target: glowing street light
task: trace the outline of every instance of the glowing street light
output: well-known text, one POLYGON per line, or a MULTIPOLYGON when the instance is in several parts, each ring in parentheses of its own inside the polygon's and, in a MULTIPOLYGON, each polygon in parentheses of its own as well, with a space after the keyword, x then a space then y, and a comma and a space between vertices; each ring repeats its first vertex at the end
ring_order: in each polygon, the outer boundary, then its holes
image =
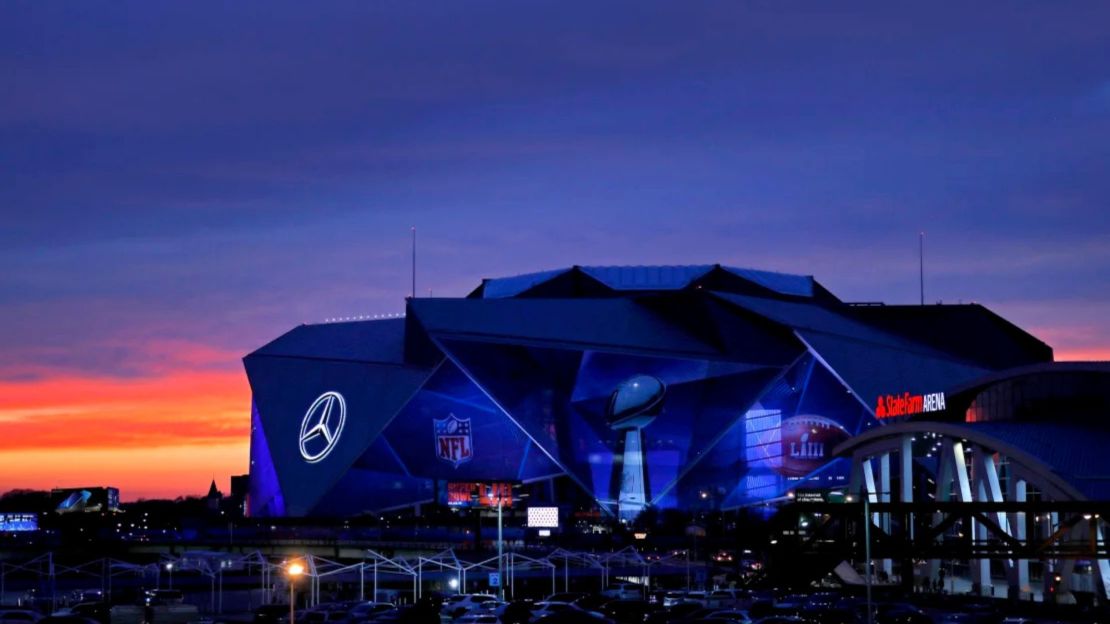
POLYGON ((289 618, 289 624, 295 624, 295 582, 298 577, 304 574, 304 566, 298 562, 293 562, 286 569, 289 578, 290 598, 289 603, 290 607, 289 618))
POLYGON ((168 573, 168 588, 171 589, 173 588, 173 576, 172 574, 174 566, 172 562, 169 562, 164 566, 168 573))

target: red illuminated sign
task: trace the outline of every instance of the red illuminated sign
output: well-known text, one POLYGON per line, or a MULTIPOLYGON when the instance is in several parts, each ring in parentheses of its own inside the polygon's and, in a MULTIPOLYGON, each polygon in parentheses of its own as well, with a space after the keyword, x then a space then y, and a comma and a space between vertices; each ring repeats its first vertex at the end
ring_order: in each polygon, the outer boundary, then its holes
POLYGON ((881 419, 913 415, 917 414, 941 411, 945 410, 945 396, 944 392, 925 394, 912 394, 907 391, 900 395, 880 395, 877 399, 875 414, 876 418, 881 419))
POLYGON ((447 482, 447 496, 446 505, 454 507, 498 507, 498 502, 505 507, 511 507, 513 502, 512 495, 512 484, 503 482, 487 483, 465 482, 447 482))
POLYGON ((457 483, 451 482, 447 484, 447 499, 446 504, 449 506, 469 506, 473 504, 472 495, 475 484, 471 483, 457 483))
POLYGON ((493 483, 489 484, 481 484, 479 491, 479 505, 486 507, 495 507, 499 505, 506 507, 511 507, 513 502, 511 484, 507 483, 493 483))

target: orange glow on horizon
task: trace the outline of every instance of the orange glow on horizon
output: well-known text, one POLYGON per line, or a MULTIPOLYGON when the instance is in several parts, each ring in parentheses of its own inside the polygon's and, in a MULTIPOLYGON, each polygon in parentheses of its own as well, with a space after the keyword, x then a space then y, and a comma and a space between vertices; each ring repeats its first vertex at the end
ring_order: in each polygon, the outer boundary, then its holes
POLYGON ((1054 350, 1056 361, 1110 361, 1110 347, 1087 347, 1083 348, 1059 348, 1054 350))
POLYGON ((204 496, 211 480, 215 478, 218 488, 226 494, 229 486, 229 475, 247 473, 249 461, 249 444, 245 433, 240 442, 162 446, 149 448, 55 449, 4 451, 0 456, 0 492, 16 488, 46 490, 56 487, 76 487, 106 485, 120 488, 121 499, 128 501, 146 498, 175 498, 179 496, 204 496))
POLYGON ((205 494, 211 478, 226 492, 229 475, 247 473, 249 464, 250 391, 242 371, 179 371, 141 378, 51 376, 23 381, 0 380, 0 492, 18 488, 45 489, 62 486, 109 485, 119 487, 123 500, 205 494))

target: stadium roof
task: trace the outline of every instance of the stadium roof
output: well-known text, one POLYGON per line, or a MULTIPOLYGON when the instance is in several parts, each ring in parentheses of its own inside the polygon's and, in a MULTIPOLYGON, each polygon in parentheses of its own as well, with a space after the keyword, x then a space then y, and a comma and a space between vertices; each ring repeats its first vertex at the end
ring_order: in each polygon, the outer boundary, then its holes
POLYGON ((602 299, 562 299, 556 300, 520 299, 484 300, 456 299, 417 299, 410 302, 410 311, 421 323, 424 329, 440 338, 531 343, 535 346, 581 349, 618 348, 692 356, 709 357, 722 355, 719 350, 673 324, 666 322, 632 300, 620 298, 602 299))
POLYGON ((981 306, 852 306, 844 304, 811 277, 710 264, 672 266, 581 266, 486 280, 466 298, 419 298, 409 300, 408 318, 298 326, 250 355, 430 366, 443 357, 435 340, 498 342, 562 349, 585 349, 706 359, 734 359, 767 365, 783 365, 809 347, 858 391, 866 403, 876 391, 902 387, 904 380, 915 379, 926 389, 941 389, 976 379, 992 369, 1051 360, 1050 347, 981 306))
POLYGON ((981 305, 972 303, 952 305, 902 305, 854 306, 849 309, 856 318, 870 325, 921 343, 929 344, 990 368, 1000 368, 1051 361, 1053 354, 1053 348, 981 305))
POLYGON ((810 276, 774 272, 726 266, 718 264, 699 265, 621 266, 575 266, 502 278, 486 279, 469 297, 492 299, 511 297, 596 296, 632 291, 671 291, 692 288, 707 288, 748 294, 805 298, 822 297, 836 299, 810 276))
POLYGON ((393 319, 300 325, 253 352, 252 356, 292 357, 314 359, 338 360, 401 365, 405 363, 404 350, 404 317, 393 319))

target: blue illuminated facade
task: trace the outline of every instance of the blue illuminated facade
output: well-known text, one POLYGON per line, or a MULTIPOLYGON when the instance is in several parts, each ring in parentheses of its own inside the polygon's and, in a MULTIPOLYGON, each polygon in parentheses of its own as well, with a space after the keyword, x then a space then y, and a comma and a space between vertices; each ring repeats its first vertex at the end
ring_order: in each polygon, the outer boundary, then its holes
POLYGON ((447 482, 514 482, 555 485, 538 489, 556 502, 587 501, 616 516, 630 519, 645 508, 709 506, 726 509, 784 497, 792 488, 845 486, 848 467, 830 459, 835 444, 883 423, 875 417, 876 398, 887 394, 939 392, 1001 368, 1051 360, 1051 349, 981 306, 860 306, 843 303, 811 277, 710 265, 654 267, 578 267, 485 281, 466 298, 409 299, 404 318, 299 326, 243 359, 253 392, 250 513, 257 516, 345 516, 434 502, 447 482))

